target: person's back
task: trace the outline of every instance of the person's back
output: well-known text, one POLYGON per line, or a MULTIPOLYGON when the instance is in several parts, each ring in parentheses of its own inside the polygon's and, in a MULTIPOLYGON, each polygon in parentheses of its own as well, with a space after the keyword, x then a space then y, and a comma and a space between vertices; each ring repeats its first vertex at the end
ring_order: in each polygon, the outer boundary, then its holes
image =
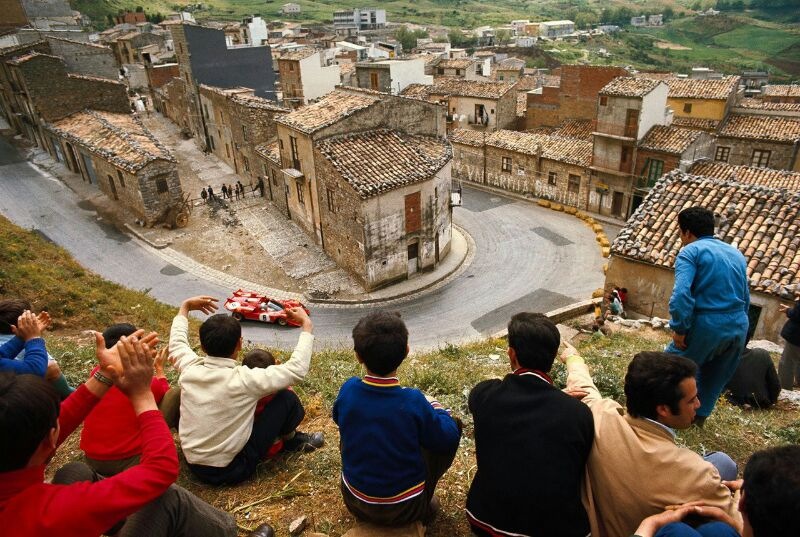
POLYGON ((742 354, 740 362, 734 375, 729 382, 727 386, 729 400, 736 405, 749 405, 759 408, 768 408, 776 403, 781 389, 778 375, 769 353, 763 349, 746 349, 742 354))
POLYGON ((546 372, 550 370, 558 349, 560 338, 556 326, 542 315, 523 313, 513 317, 509 326, 509 355, 513 353, 512 368, 514 372, 501 379, 486 380, 475 386, 469 395, 469 407, 474 419, 477 468, 467 499, 467 515, 475 533, 495 536, 489 529, 500 530, 507 534, 546 535, 552 537, 582 537, 589 533, 589 521, 581 500, 581 485, 593 438, 592 412, 582 403, 554 387, 546 372))
POLYGON ((749 292, 747 288, 746 260, 739 250, 727 243, 712 236, 705 236, 692 243, 685 246, 677 256, 691 259, 696 269, 692 285, 694 292, 694 310, 706 313, 745 311, 749 303, 749 292))

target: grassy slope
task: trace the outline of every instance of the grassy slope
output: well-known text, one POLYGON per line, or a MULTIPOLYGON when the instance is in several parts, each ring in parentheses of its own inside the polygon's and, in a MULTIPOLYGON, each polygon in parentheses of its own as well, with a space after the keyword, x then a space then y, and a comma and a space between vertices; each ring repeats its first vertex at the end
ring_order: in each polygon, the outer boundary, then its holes
MULTIPOLYGON (((306 430, 325 430, 328 441, 324 448, 308 455, 282 457, 262 465, 255 479, 237 487, 213 488, 195 484, 185 470, 178 482, 219 508, 234 512, 243 529, 269 520, 284 534, 291 519, 307 514, 314 529, 339 536, 353 523, 340 500, 338 488, 339 460, 337 431, 329 416, 338 388, 348 377, 362 374, 350 350, 332 350, 315 353, 312 369, 305 382, 295 388, 307 408, 306 430), (265 500, 258 505, 236 510, 256 500, 265 500)), ((105 281, 76 264, 65 251, 43 240, 40 236, 16 227, 0 216, 0 283, 0 298, 18 296, 30 298, 38 308, 47 307, 58 322, 58 329, 48 336, 48 347, 73 382, 81 382, 94 363, 92 346, 74 337, 82 328, 101 328, 113 321, 127 321, 156 329, 165 337, 174 310, 143 294, 105 281)), ((462 511, 467 490, 475 469, 474 444, 471 438, 472 424, 465 405, 468 389, 481 380, 506 374, 507 370, 504 343, 495 339, 463 347, 447 346, 435 352, 410 357, 398 372, 404 384, 415 386, 436 397, 465 419, 466 433, 453 467, 445 476, 439 488, 444 511, 428 535, 440 537, 468 534, 462 511)), ((681 431, 679 441, 694 449, 725 450, 742 464, 755 449, 782 443, 800 441, 800 410, 787 408, 756 412, 743 411, 722 402, 704 430, 681 431)), ((590 337, 580 345, 601 391, 606 395, 622 400, 622 378, 628 359, 639 350, 662 348, 665 334, 620 332, 609 337, 590 337)), ((75 434, 60 449, 49 470, 80 457, 75 434)), ((566 372, 557 364, 553 373, 557 383, 563 384, 566 372)), ((285 360, 289 354, 281 351, 277 353, 285 360)))

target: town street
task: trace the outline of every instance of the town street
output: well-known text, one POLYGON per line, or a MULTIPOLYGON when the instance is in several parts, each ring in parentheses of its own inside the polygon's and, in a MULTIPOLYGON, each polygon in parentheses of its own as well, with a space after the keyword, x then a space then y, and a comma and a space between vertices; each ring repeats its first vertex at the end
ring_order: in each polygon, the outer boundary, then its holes
MULTIPOLYGON (((503 328, 512 314, 523 310, 546 311, 588 298, 592 291, 603 285, 602 259, 594 234, 584 223, 574 217, 524 202, 464 187, 464 207, 454 209, 454 221, 471 235, 476 245, 475 258, 459 277, 440 288, 391 303, 388 307, 401 313, 409 328, 412 348, 427 348, 479 338, 503 328)), ((150 295, 168 304, 178 305, 186 296, 208 293, 223 300, 231 290, 201 279, 168 264, 149 247, 104 222, 61 182, 44 174, 25 160, 12 145, 0 137, 0 213, 21 227, 33 230, 69 251, 79 263, 110 280, 135 289, 148 290, 150 295)), ((340 306, 310 304, 318 346, 351 345, 350 332, 358 317, 380 305, 340 306)), ((296 330, 245 322, 243 335, 250 341, 289 348, 296 340, 296 330)))

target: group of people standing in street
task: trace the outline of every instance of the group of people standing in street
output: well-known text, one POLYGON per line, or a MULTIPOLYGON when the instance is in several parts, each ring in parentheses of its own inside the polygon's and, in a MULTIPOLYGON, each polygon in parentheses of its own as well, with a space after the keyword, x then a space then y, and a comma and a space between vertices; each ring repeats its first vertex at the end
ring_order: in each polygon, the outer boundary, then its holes
MULTIPOLYGON (((244 185, 238 180, 236 183, 227 185, 223 184, 220 189, 221 195, 219 196, 214 192, 213 188, 209 186, 201 190, 201 197, 204 201, 209 203, 215 200, 223 199, 222 200, 244 199, 246 191, 244 185)), ((253 192, 258 188, 256 187, 251 189, 253 192)))

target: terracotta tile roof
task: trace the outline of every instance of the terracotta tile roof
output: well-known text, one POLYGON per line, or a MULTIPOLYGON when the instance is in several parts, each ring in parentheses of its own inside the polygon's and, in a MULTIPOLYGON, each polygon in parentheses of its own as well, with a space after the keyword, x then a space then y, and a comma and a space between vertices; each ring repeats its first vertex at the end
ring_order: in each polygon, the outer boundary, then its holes
POLYGON ((379 95, 369 95, 362 92, 352 93, 341 90, 335 90, 317 102, 301 108, 275 119, 279 123, 291 127, 308 134, 315 132, 376 103, 380 100, 379 95))
POLYGON ((7 64, 14 65, 20 65, 38 57, 42 57, 53 58, 63 61, 63 59, 57 56, 53 55, 40 53, 40 52, 33 51, 28 53, 14 58, 6 61, 7 64))
POLYGON ((675 78, 664 80, 669 86, 668 98, 708 99, 715 100, 727 100, 731 94, 738 91, 740 80, 740 76, 729 76, 719 79, 703 80, 683 78, 675 78))
POLYGON ((360 133, 325 139, 315 145, 344 178, 358 193, 363 200, 398 188, 425 180, 435 175, 452 157, 451 146, 441 139, 412 135, 390 130, 376 130, 360 133))
POLYGON ((662 81, 646 78, 623 77, 616 77, 600 90, 599 94, 604 95, 628 97, 642 97, 648 94, 656 88, 662 81))
POLYGON ((775 85, 771 84, 762 88, 763 95, 767 96, 786 97, 800 97, 800 84, 780 85, 775 85))
POLYGON ((455 59, 443 59, 436 63, 436 68, 453 69, 466 69, 473 65, 474 61, 468 58, 457 58, 455 59))
POLYGON ((643 149, 662 152, 677 155, 681 155, 701 135, 701 131, 692 129, 661 125, 654 125, 647 133, 640 143, 639 147, 643 149))
POLYGON ((513 83, 501 82, 484 82, 472 81, 455 78, 442 78, 436 80, 434 84, 420 88, 415 84, 408 86, 401 94, 405 96, 425 97, 432 101, 438 101, 430 96, 445 95, 459 96, 492 99, 498 99, 507 93, 514 85, 513 83))
POLYGON ((736 114, 730 114, 719 130, 719 136, 748 139, 755 139, 789 143, 800 140, 800 119, 736 114))
POLYGON ((277 51, 272 54, 278 60, 286 60, 297 61, 302 60, 318 52, 318 50, 313 48, 302 48, 293 50, 285 51, 277 51))
POLYGON ((720 121, 711 119, 688 117, 674 117, 672 125, 674 126, 709 131, 716 131, 719 125, 720 121))
POLYGON ((521 59, 512 57, 511 58, 507 58, 496 64, 495 69, 496 70, 511 71, 509 70, 517 71, 522 70, 525 66, 525 61, 521 59))
POLYGON ((340 71, 340 75, 345 75, 354 73, 356 70, 356 64, 352 62, 344 62, 339 64, 340 71))
POLYGON ((733 166, 723 162, 707 161, 698 161, 689 170, 690 174, 722 180, 746 184, 764 186, 777 189, 787 189, 800 192, 800 173, 766 168, 760 168, 745 166, 733 166))
POLYGON ((239 95, 234 95, 231 97, 231 101, 251 108, 272 111, 280 113, 288 113, 292 110, 279 105, 273 101, 258 96, 241 94, 239 95))
POLYGON ((677 78, 674 73, 666 72, 651 72, 643 71, 641 72, 637 72, 632 75, 637 78, 647 78, 655 80, 662 80, 666 81, 672 79, 677 78))
POLYGON ((121 168, 135 173, 147 164, 158 159, 177 162, 171 154, 144 126, 139 119, 129 114, 123 114, 86 110, 67 117, 47 126, 49 130, 79 145, 84 146, 93 153, 121 168))
POLYGON ((531 90, 536 89, 541 86, 541 82, 538 76, 530 75, 523 75, 517 80, 515 84, 514 89, 518 91, 527 91, 531 90))
POLYGON ((272 141, 257 145, 254 149, 261 156, 279 166, 281 165, 280 152, 279 143, 277 139, 272 140, 272 141))
POLYGON ((401 93, 402 96, 412 98, 427 100, 429 94, 430 86, 423 84, 418 84, 409 84, 401 93))
POLYGON ((506 130, 498 130, 486 136, 486 145, 506 149, 530 155, 537 155, 540 149, 543 158, 588 167, 591 163, 593 147, 592 143, 579 139, 506 130))
POLYGON ((695 205, 703 206, 721 216, 716 236, 741 250, 748 263, 747 272, 752 290, 789 298, 800 297, 800 193, 695 176, 674 170, 660 179, 612 243, 612 254, 671 269, 680 246, 676 215, 684 208, 695 205))
POLYGON ((558 128, 554 130, 552 134, 563 137, 569 137, 576 138, 587 141, 593 141, 592 133, 594 129, 592 120, 574 119, 569 119, 562 122, 558 128))
POLYGON ((745 98, 739 102, 738 107, 748 109, 758 110, 775 111, 800 112, 800 103, 785 103, 767 102, 759 99, 745 98))
POLYGON ((484 143, 485 137, 484 133, 472 129, 468 129, 458 128, 460 129, 455 129, 449 134, 448 138, 451 143, 455 143, 477 147, 481 147, 484 143))

